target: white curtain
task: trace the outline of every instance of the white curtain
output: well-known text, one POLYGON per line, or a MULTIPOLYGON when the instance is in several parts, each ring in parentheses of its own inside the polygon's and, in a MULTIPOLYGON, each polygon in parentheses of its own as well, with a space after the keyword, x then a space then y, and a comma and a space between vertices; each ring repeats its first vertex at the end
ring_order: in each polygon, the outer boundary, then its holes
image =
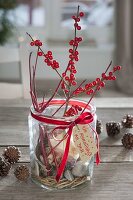
POLYGON ((116 42, 117 46, 116 51, 116 63, 123 66, 123 68, 118 76, 117 83, 116 81, 117 86, 120 90, 124 92, 132 95, 133 93, 133 0, 116 0, 116 42))

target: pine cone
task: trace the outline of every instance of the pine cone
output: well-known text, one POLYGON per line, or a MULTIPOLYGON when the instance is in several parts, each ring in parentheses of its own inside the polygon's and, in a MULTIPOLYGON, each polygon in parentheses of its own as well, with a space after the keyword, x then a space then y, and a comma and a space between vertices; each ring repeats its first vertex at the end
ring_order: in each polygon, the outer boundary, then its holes
POLYGON ((98 134, 102 134, 101 133, 103 129, 103 127, 101 121, 102 120, 97 120, 96 126, 96 130, 98 134))
POLYGON ((3 176, 7 176, 11 167, 10 163, 3 161, 1 157, 0 158, 0 176, 5 177, 3 176))
POLYGON ((122 143, 125 148, 128 149, 133 149, 133 134, 129 133, 127 133, 123 136, 122 141, 122 143))
POLYGON ((110 122, 106 123, 106 129, 108 136, 113 137, 116 135, 118 135, 120 132, 120 123, 116 122, 110 122))
POLYGON ((14 174, 18 180, 22 181, 26 181, 28 179, 29 175, 29 170, 27 166, 23 165, 19 166, 15 169, 14 174))
POLYGON ((130 115, 128 114, 124 116, 122 120, 122 124, 124 128, 133 128, 133 115, 130 115))
POLYGON ((3 153, 3 156, 5 159, 6 160, 10 163, 15 163, 19 160, 20 156, 20 152, 21 153, 18 148, 17 148, 14 146, 10 146, 6 148, 3 153))

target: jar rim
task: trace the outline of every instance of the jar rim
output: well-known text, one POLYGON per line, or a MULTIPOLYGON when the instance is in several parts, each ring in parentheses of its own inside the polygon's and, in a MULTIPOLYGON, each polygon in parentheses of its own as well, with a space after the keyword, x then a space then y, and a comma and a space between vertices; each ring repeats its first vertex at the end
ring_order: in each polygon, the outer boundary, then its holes
MULTIPOLYGON (((79 116, 81 114, 73 116, 69 117, 65 117, 63 116, 61 117, 57 116, 53 116, 47 115, 44 113, 40 113, 34 110, 34 108, 32 104, 30 108, 30 109, 33 113, 38 114, 41 116, 47 117, 53 119, 51 118, 56 119, 68 120, 72 120, 72 119, 79 116)), ((69 102, 69 105, 75 105, 73 104, 74 102, 76 106, 77 104, 75 103, 78 103, 78 106, 80 103, 80 105, 83 109, 88 102, 84 100, 75 99, 71 99, 69 102)), ((67 100, 66 99, 56 98, 57 99, 53 99, 48 107, 53 106, 62 105, 61 101, 62 102, 67 100)), ((86 111, 90 111, 92 115, 94 115, 96 111, 96 107, 94 105, 90 104, 89 104, 86 109, 86 111)))

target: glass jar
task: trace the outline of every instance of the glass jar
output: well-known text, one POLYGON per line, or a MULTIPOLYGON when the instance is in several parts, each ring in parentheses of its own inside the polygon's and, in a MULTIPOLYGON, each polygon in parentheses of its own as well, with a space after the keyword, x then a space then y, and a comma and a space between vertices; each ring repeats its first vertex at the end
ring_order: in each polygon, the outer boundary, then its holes
MULTIPOLYGON (((29 123, 30 145, 31 172, 31 178, 34 182, 47 189, 67 189, 74 188, 84 183, 92 178, 93 172, 94 160, 94 156, 90 157, 92 158, 86 162, 83 162, 80 158, 79 153, 75 145, 73 138, 73 132, 71 135, 69 150, 66 162, 62 173, 59 181, 57 183, 56 178, 57 172, 62 160, 66 146, 67 140, 67 135, 69 127, 64 128, 64 125, 61 123, 72 122, 79 116, 67 117, 62 117, 64 112, 65 107, 64 106, 52 117, 53 113, 61 106, 64 100, 52 100, 49 106, 45 109, 43 113, 39 113, 35 112, 33 106, 31 109, 32 114, 29 115, 29 123), (41 119, 45 118, 45 122, 42 121, 44 120, 40 120, 32 115, 41 117, 41 119), (59 123, 51 123, 51 119, 52 120, 59 123)), ((96 121, 97 119, 95 106, 90 105, 86 108, 85 112, 90 112, 93 116, 93 121, 87 126, 90 130, 90 124, 91 126, 91 133, 95 141, 95 135, 94 131, 96 128, 96 121)), ((76 100, 70 100, 68 107, 70 107, 73 105, 80 105, 83 109, 87 103, 82 101, 76 100)), ((80 112, 78 115, 80 116, 80 112)))

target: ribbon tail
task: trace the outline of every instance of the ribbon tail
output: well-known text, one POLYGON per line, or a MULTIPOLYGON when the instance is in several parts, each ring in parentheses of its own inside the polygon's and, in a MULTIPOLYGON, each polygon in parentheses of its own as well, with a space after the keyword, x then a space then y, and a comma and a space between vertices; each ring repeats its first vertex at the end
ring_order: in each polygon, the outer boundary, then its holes
POLYGON ((72 131, 72 127, 70 127, 68 131, 68 138, 66 144, 65 151, 60 165, 58 169, 56 177, 56 181, 59 182, 61 176, 64 170, 68 156, 70 144, 70 142, 72 131))
POLYGON ((98 150, 96 154, 96 164, 99 165, 101 161, 100 160, 99 147, 99 137, 96 131, 95 131, 97 143, 97 148, 98 150))
POLYGON ((97 146, 97 152, 95 158, 97 166, 98 165, 99 165, 101 161, 100 159, 99 148, 99 137, 96 130, 94 129, 93 128, 91 125, 89 125, 90 127, 94 132, 96 136, 97 146))
POLYGON ((96 164, 99 165, 101 161, 100 160, 99 150, 96 154, 96 164))

